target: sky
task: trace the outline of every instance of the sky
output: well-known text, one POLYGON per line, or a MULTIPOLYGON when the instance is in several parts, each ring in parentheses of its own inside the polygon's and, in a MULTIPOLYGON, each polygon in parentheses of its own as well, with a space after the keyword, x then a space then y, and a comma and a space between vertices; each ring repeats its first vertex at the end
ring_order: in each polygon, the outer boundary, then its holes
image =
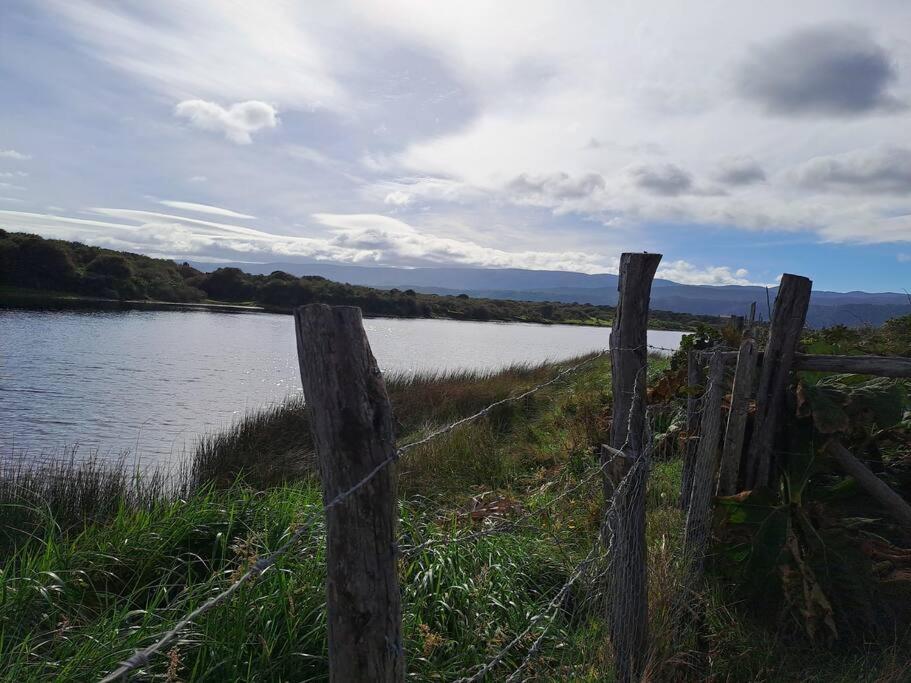
POLYGON ((213 262, 338 262, 364 265, 508 267, 614 273, 623 250, 663 253, 660 277, 691 284, 775 284, 783 271, 807 275, 817 289, 881 291, 911 290, 911 4, 905 0, 623 2, 386 0, 371 2, 180 0, 135 1, 3 0, 0 11, 0 227, 158 256, 213 262))

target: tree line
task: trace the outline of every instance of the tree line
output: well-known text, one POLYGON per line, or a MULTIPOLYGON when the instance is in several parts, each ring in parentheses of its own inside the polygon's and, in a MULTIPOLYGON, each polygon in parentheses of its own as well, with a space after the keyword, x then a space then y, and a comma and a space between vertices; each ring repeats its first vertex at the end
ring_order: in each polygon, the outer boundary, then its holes
MULTIPOLYGON (((455 296, 417 293, 413 290, 385 290, 336 282, 317 276, 300 277, 279 271, 264 275, 253 275, 236 268, 220 268, 208 274, 187 264, 159 258, 89 246, 82 243, 48 239, 35 235, 0 230, 0 284, 10 293, 16 290, 40 291, 50 295, 74 295, 103 299, 178 302, 222 302, 254 304, 273 310, 286 310, 309 303, 359 306, 366 315, 474 320, 517 321, 548 323, 609 324, 613 317, 614 307, 552 302, 529 302, 472 298, 464 294, 455 296)), ((670 312, 653 312, 653 327, 673 329, 692 328, 699 322, 717 322, 717 318, 670 312)))

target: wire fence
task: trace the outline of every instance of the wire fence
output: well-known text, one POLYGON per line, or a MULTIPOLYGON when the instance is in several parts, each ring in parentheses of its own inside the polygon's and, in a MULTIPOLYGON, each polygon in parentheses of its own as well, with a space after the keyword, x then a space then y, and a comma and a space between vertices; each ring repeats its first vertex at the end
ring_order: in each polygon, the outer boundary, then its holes
MULTIPOLYGON (((305 525, 296 531, 274 552, 260 559, 229 586, 190 612, 150 645, 135 652, 116 669, 102 679, 100 683, 109 683, 127 678, 130 673, 148 664, 151 657, 171 644, 192 622, 226 601, 246 583, 262 575, 303 538, 311 528, 305 525)), ((463 426, 489 415, 497 407, 522 400, 555 384, 566 377, 593 363, 607 354, 609 350, 602 350, 577 363, 562 369, 551 378, 520 393, 494 402, 474 413, 435 430, 421 438, 397 448, 394 455, 381 462, 355 484, 337 495, 324 505, 324 512, 339 505, 366 485, 384 469, 406 452, 426 444, 463 426)), ((468 534, 439 539, 431 539, 416 546, 403 548, 402 554, 412 556, 432 546, 472 540, 486 536, 514 531, 522 527, 525 522, 550 510, 558 503, 590 483, 596 476, 603 472, 603 466, 593 468, 577 483, 550 501, 547 505, 529 512, 519 518, 494 528, 468 534)))
MULTIPOLYGON (((530 618, 527 627, 474 674, 460 680, 466 683, 481 680, 494 669, 542 622, 543 627, 518 667, 509 674, 506 681, 515 681, 539 652, 561 604, 576 583, 599 563, 604 565, 599 578, 618 571, 611 563, 611 554, 618 540, 613 528, 621 507, 631 505, 630 491, 636 496, 644 495, 644 484, 649 466, 647 450, 638 455, 633 465, 620 482, 615 483, 613 496, 602 520, 602 529, 588 554, 571 571, 567 580, 540 613, 530 618)), ((149 664, 151 658, 176 640, 182 631, 208 612, 230 599, 243 585, 262 575, 312 530, 308 524, 298 529, 275 551, 257 561, 229 586, 187 614, 149 645, 137 650, 116 669, 102 679, 102 683, 124 680, 133 672, 149 664)), ((427 444, 461 427, 483 418, 502 405, 520 401, 549 387, 588 366, 611 352, 605 348, 579 362, 562 369, 549 379, 522 392, 493 402, 472 414, 454 421, 396 449, 393 455, 376 465, 366 476, 324 504, 324 512, 341 504, 365 486, 381 472, 408 451, 427 444)), ((542 505, 528 511, 518 517, 478 531, 430 539, 415 545, 398 548, 402 557, 413 557, 435 546, 463 543, 494 535, 509 533, 530 528, 540 531, 540 526, 529 526, 530 521, 552 512, 559 503, 579 492, 596 480, 602 481, 617 456, 625 456, 617 452, 612 458, 603 458, 599 465, 592 467, 576 482, 542 505)), ((676 349, 648 344, 646 350, 674 353, 676 349)), ((622 581, 624 577, 614 576, 611 580, 622 581)))

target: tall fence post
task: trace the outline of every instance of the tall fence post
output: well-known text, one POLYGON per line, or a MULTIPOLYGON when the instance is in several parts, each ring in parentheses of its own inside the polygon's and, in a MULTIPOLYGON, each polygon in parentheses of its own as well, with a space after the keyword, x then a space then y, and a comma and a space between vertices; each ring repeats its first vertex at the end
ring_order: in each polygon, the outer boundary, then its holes
POLYGON ((721 351, 715 351, 711 357, 701 419, 700 434, 693 473, 691 496, 686 518, 684 537, 684 556, 690 567, 689 577, 690 583, 701 577, 710 528, 712 494, 715 488, 715 476, 717 468, 722 416, 721 406, 723 393, 724 371, 724 358, 721 351))
POLYGON ((311 304, 295 310, 297 348, 305 400, 311 419, 326 509, 328 638, 330 681, 341 683, 356 681, 403 682, 406 675, 401 640, 401 610, 395 539, 397 512, 395 465, 396 451, 392 414, 385 385, 363 329, 360 308, 311 304))
MULTIPOLYGON (((661 258, 659 254, 625 253, 621 256, 618 303, 610 339, 612 374, 613 419, 611 433, 611 447, 624 453, 632 464, 621 490, 613 491, 614 501, 605 500, 612 513, 608 522, 612 555, 609 559, 612 567, 609 598, 611 608, 609 629, 615 657, 616 679, 623 683, 639 680, 646 658, 648 613, 647 593, 645 488, 648 474, 648 455, 645 451, 645 406, 647 375, 647 328, 651 285, 661 258)), ((605 494, 614 489, 605 482, 605 494)))
POLYGON ((768 341, 764 355, 757 392, 757 407, 754 420, 754 426, 746 466, 746 484, 749 489, 769 485, 772 471, 772 451, 777 432, 778 422, 786 401, 786 391, 799 339, 804 326, 809 305, 812 283, 808 278, 790 274, 784 274, 780 283, 770 324, 768 341))

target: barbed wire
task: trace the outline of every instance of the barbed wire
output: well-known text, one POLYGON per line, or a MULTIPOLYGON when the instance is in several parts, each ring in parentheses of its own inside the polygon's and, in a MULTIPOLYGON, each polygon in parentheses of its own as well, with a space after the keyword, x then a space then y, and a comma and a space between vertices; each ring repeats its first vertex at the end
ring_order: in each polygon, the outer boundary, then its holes
POLYGON ((549 380, 537 385, 518 395, 508 397, 494 402, 477 412, 434 431, 423 438, 399 447, 397 453, 401 455, 415 447, 426 444, 434 439, 455 429, 462 425, 481 418, 495 408, 508 403, 521 400, 555 383, 567 375, 576 371, 602 357, 610 351, 605 349, 586 359, 581 362, 562 370, 549 380))
POLYGON ((117 669, 101 679, 101 683, 111 683, 118 680, 124 680, 130 672, 148 664, 150 657, 168 645, 176 639, 181 631, 196 619, 225 601, 239 589, 246 582, 261 575, 302 538, 310 529, 310 525, 303 525, 281 546, 274 552, 258 560, 239 578, 226 589, 206 601, 177 622, 173 627, 162 635, 151 645, 138 650, 119 665, 117 669))
MULTIPOLYGON (((299 540, 309 528, 305 526, 293 534, 286 543, 273 553, 259 560, 228 588, 214 596, 189 613, 148 647, 138 650, 111 673, 102 679, 100 683, 108 683, 124 679, 132 671, 148 664, 150 657, 168 645, 193 621, 225 601, 248 581, 261 575, 299 540)), ((326 511, 340 504, 368 483, 381 471, 410 449, 424 444, 465 424, 481 418, 500 405, 521 400, 555 383, 567 375, 578 370, 605 355, 607 350, 602 351, 572 366, 563 369, 552 378, 529 389, 518 395, 507 397, 492 403, 481 410, 435 431, 421 439, 397 448, 392 455, 378 464, 364 477, 352 486, 336 495, 322 507, 326 511)))
POLYGON ((461 535, 455 535, 442 538, 430 539, 415 546, 407 547, 402 550, 402 555, 407 557, 415 554, 431 546, 465 542, 492 535, 510 532, 522 526, 525 521, 549 511, 559 502, 585 486, 596 476, 604 472, 610 461, 606 460, 599 465, 595 467, 576 484, 556 496, 543 506, 530 511, 515 519, 492 528, 461 535))
MULTIPOLYGON (((502 649, 477 672, 471 676, 458 679, 455 683, 475 683, 480 680, 500 664, 507 654, 528 635, 537 623, 562 602, 565 596, 595 558, 595 554, 601 541, 597 540, 588 554, 576 567, 565 584, 549 602, 543 610, 529 620, 529 625, 502 649)), ((523 668, 528 662, 523 662, 519 669, 523 668)))
MULTIPOLYGON (((554 622, 558 607, 574 584, 582 577, 598 557, 608 557, 608 565, 599 576, 603 576, 613 568, 610 562, 614 534, 609 535, 609 542, 605 546, 603 534, 599 534, 586 557, 577 565, 566 582, 548 603, 543 610, 530 619, 527 626, 473 675, 459 679, 455 683, 476 683, 498 666, 510 651, 516 647, 534 628, 541 620, 549 616, 542 631, 534 641, 519 666, 505 679, 507 683, 514 683, 519 680, 518 676, 539 652, 546 636, 554 622), (605 552, 599 555, 598 550, 603 547, 605 552)), ((636 476, 638 468, 645 459, 640 456, 617 486, 611 498, 611 502, 603 516, 603 525, 609 524, 609 515, 614 512, 618 501, 624 497, 630 481, 636 476)), ((601 471, 616 457, 627 457, 622 452, 616 451, 612 458, 606 460, 595 472, 601 471)))

